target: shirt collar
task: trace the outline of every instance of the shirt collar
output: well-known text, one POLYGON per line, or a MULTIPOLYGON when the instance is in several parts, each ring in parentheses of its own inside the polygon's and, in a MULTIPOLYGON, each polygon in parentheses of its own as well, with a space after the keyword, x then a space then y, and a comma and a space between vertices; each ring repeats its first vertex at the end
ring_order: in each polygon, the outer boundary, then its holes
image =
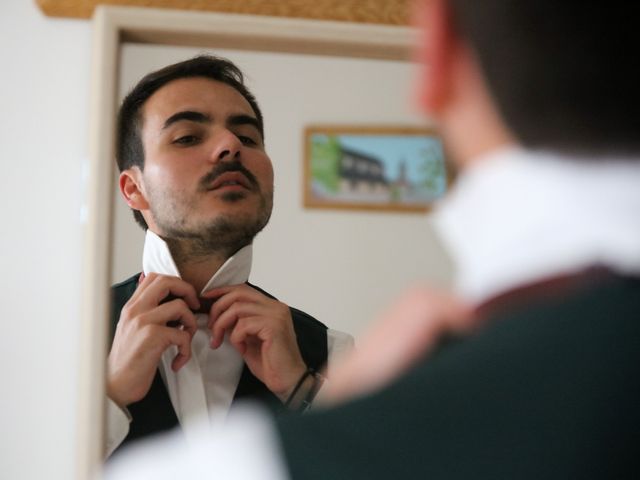
POLYGON ((435 225, 453 258, 456 269, 455 289, 469 301, 480 302, 511 288, 551 276, 577 271, 592 265, 602 265, 621 273, 640 273, 640 161, 614 158, 586 159, 564 157, 548 152, 536 152, 510 147, 491 153, 480 159, 459 176, 453 189, 434 215, 435 225))
MULTIPOLYGON (((244 283, 248 280, 251 268, 252 260, 252 245, 251 244, 242 248, 232 256, 215 272, 202 290, 201 295, 207 291, 219 287, 244 283)), ((163 239, 153 232, 147 229, 143 252, 143 272, 146 274, 151 273, 155 273, 180 277, 180 274, 171 254, 167 244, 163 239)))

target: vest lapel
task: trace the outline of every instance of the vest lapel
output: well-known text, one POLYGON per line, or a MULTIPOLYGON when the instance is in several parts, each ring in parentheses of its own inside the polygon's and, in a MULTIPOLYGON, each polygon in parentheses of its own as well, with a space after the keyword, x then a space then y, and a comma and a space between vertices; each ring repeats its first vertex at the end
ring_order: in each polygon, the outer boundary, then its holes
POLYGON ((240 380, 234 396, 231 408, 234 408, 238 400, 250 398, 258 401, 266 406, 275 413, 283 411, 284 407, 278 398, 258 379, 253 375, 247 365, 244 364, 240 380))
MULTIPOLYGON (((178 420, 160 374, 157 370, 148 394, 140 401, 128 406, 133 419, 130 425, 130 432, 118 449, 132 440, 171 429, 178 425, 178 420)), ((112 291, 113 297, 112 308, 111 341, 122 309, 124 305, 133 294, 137 286, 139 273, 114 287, 112 291)))
POLYGON ((147 395, 140 401, 130 405, 129 410, 133 419, 130 425, 130 430, 128 435, 123 444, 135 439, 171 429, 178 425, 178 420, 163 382, 160 374, 157 370, 152 385, 147 395))

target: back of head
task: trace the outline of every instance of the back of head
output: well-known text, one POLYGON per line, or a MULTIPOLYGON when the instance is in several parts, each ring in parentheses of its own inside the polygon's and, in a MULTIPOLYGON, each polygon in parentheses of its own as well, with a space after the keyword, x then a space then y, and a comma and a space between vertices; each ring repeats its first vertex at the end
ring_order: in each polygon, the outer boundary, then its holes
MULTIPOLYGON (((135 166, 144 169, 144 149, 141 136, 142 120, 141 110, 146 101, 158 90, 172 81, 183 78, 201 77, 206 78, 224 83, 234 88, 247 100, 255 114, 259 125, 260 134, 264 139, 263 119, 261 111, 254 96, 248 89, 244 83, 244 77, 240 69, 230 61, 224 58, 207 55, 201 55, 188 60, 173 64, 148 74, 139 81, 124 99, 118 112, 117 127, 116 156, 117 164, 120 172, 135 166)), ((145 230, 147 226, 140 212, 134 210, 134 218, 145 230)))
POLYGON ((635 3, 614 1, 614 5, 589 0, 581 2, 562 0, 450 0, 456 28, 475 53, 497 107, 507 125, 525 147, 557 150, 573 153, 607 153, 640 154, 640 124, 636 110, 640 100, 636 69, 638 45, 640 41, 636 26, 635 3))

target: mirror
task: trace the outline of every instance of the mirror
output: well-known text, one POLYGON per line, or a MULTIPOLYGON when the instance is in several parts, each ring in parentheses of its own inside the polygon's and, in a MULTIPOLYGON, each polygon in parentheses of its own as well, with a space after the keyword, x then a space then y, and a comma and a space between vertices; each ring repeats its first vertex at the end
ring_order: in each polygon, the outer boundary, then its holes
MULTIPOLYGON (((251 280, 290 305, 301 308, 333 328, 348 332, 357 337, 383 306, 408 285, 421 280, 444 286, 450 279, 450 265, 441 250, 425 214, 402 214, 303 208, 303 131, 307 125, 426 125, 422 115, 411 107, 415 67, 407 60, 414 33, 410 28, 162 10, 101 7, 95 16, 95 42, 93 79, 89 216, 86 255, 86 292, 83 313, 93 321, 83 333, 85 355, 89 360, 83 373, 86 389, 81 398, 80 423, 90 425, 97 416, 104 397, 103 373, 109 285, 140 271, 143 234, 119 195, 115 181, 114 147, 114 125, 118 102, 131 86, 149 71, 206 51, 230 58, 243 70, 265 116, 266 148, 275 168, 274 212, 269 225, 256 239, 251 280)), ((87 426, 80 433, 80 444, 86 445, 81 469, 88 471, 101 460, 101 433, 87 426)))

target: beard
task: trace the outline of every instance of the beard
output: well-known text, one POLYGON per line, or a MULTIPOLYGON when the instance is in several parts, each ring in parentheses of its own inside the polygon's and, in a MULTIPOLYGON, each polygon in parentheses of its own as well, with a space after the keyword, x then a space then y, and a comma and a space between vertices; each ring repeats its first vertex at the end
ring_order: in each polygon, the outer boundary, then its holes
MULTIPOLYGON (((198 220, 193 214, 203 207, 196 206, 201 195, 209 195, 207 187, 213 178, 222 172, 213 172, 202 179, 197 195, 190 198, 185 192, 169 194, 165 191, 159 191, 153 188, 149 189, 151 215, 159 231, 158 233, 167 243, 176 262, 188 261, 213 255, 227 258, 245 246, 251 243, 255 237, 267 224, 271 216, 273 201, 273 189, 264 193, 253 175, 242 167, 252 186, 251 192, 232 191, 223 194, 220 198, 224 204, 252 201, 248 196, 256 195, 257 206, 252 211, 232 212, 222 212, 211 219, 198 220)), ((226 166, 223 171, 230 171, 226 166)))

